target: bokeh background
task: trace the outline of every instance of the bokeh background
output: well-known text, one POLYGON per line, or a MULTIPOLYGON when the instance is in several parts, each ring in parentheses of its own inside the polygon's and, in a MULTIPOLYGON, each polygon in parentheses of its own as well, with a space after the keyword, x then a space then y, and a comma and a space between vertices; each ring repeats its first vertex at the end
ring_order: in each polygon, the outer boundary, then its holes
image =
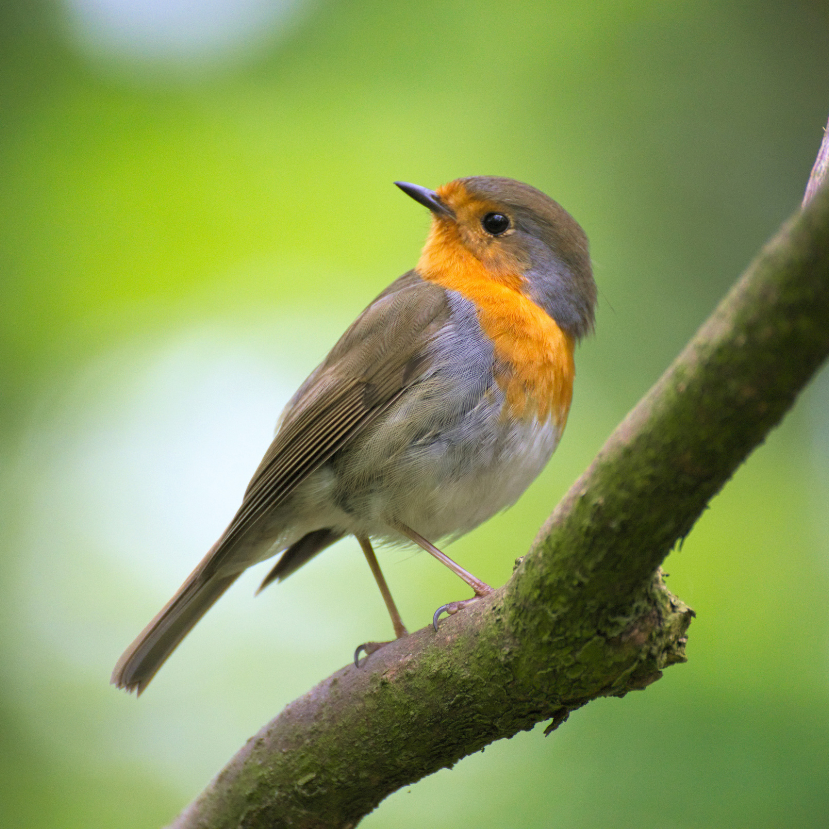
MULTIPOLYGON (((356 544, 344 542, 253 601, 263 569, 247 574, 198 626, 139 701, 107 685, 115 659, 183 579, 229 520, 289 395, 371 297, 416 261, 430 218, 391 184, 396 178, 434 186, 463 175, 498 174, 525 180, 550 193, 576 216, 590 235, 601 301, 597 335, 581 347, 571 423, 553 463, 517 506, 453 546, 452 554, 488 582, 501 585, 551 509, 621 418, 661 373, 764 241, 798 205, 829 111, 829 14, 823 2, 463 2, 334 2, 330 0, 63 0, 8 0, 0 6, 0 395, 0 825, 7 827, 155 827, 170 821, 251 734, 295 697, 347 662, 356 643, 390 634, 386 613, 356 544)), ((667 564, 670 587, 697 610, 685 664, 642 693, 591 704, 548 739, 538 729, 497 745, 390 797, 362 824, 370 829, 454 825, 485 827, 812 827, 825 824, 829 802, 829 375, 821 374, 794 410, 736 475, 667 564)), ((381 559, 409 627, 426 626, 435 607, 464 593, 455 579, 423 554, 389 549, 381 559)))

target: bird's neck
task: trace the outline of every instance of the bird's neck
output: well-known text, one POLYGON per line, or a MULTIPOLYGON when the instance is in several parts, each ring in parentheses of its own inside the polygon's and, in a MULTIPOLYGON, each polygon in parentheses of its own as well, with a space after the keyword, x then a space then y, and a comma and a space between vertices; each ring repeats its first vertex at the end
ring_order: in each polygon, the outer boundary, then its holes
POLYGON ((552 419, 561 430, 564 426, 569 412, 575 371, 573 338, 565 333, 547 313, 523 292, 525 281, 518 272, 488 267, 470 252, 453 233, 453 226, 435 222, 416 269, 421 277, 458 293, 474 304, 482 331, 492 341, 495 357, 495 380, 506 395, 506 410, 513 416, 552 419))

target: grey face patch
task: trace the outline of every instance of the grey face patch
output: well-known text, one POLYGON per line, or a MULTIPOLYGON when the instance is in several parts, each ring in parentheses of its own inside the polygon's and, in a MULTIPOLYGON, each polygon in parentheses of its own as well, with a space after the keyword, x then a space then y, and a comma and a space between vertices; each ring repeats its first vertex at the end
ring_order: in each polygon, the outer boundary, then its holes
POLYGON ((564 208, 536 188, 507 179, 490 177, 475 177, 463 180, 466 187, 474 195, 501 205, 514 222, 515 231, 502 240, 505 247, 512 248, 521 260, 529 254, 530 266, 523 274, 527 281, 529 295, 570 336, 578 339, 593 331, 596 290, 590 263, 588 241, 582 229, 564 208))
POLYGON ((594 322, 595 287, 592 292, 587 291, 575 281, 572 274, 564 263, 554 260, 540 269, 533 268, 525 274, 531 299, 542 308, 559 326, 563 331, 578 340, 592 331, 594 322))

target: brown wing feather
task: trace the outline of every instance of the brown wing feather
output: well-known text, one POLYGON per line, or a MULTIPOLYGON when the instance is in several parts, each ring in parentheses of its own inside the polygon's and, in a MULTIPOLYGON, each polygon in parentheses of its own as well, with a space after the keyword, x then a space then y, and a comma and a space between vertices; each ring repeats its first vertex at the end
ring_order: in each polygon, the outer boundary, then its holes
POLYGON ((399 279, 374 301, 346 332, 326 359, 303 385, 284 413, 281 427, 249 484, 242 504, 205 568, 206 573, 212 573, 228 565, 233 559, 233 550, 244 536, 286 498, 301 482, 391 406, 410 384, 417 381, 427 368, 423 357, 424 345, 437 333, 448 311, 444 290, 420 279, 413 271, 399 279))

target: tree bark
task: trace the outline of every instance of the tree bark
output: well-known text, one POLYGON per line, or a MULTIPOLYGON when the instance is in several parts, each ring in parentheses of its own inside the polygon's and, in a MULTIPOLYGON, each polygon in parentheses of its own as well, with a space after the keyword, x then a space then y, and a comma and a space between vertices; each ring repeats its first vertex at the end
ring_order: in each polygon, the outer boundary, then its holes
MULTIPOLYGON (((181 814, 172 827, 353 827, 388 794, 496 741, 549 719, 549 731, 563 723, 570 711, 599 696, 620 696, 656 681, 665 667, 684 660, 685 632, 694 613, 664 588, 658 567, 675 543, 686 536, 710 499, 779 421, 829 353, 829 188, 814 186, 803 207, 767 245, 668 370, 615 431, 593 462, 562 500, 505 587, 442 623, 438 632, 425 628, 372 654, 361 668, 345 667, 294 702, 246 744, 198 799, 181 814)), ((815 185, 826 170, 816 164, 815 185)))

